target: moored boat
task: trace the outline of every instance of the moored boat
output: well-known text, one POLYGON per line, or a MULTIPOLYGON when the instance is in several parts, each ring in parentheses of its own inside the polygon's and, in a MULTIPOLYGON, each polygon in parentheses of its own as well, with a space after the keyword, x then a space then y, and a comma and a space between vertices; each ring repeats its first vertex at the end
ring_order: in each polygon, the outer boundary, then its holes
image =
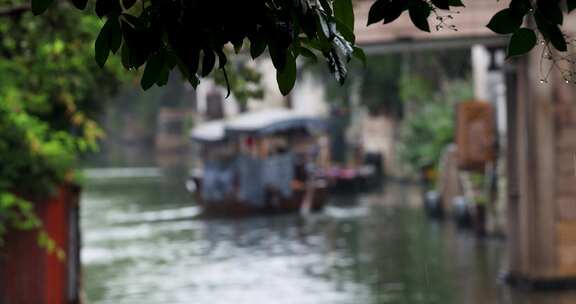
POLYGON ((326 183, 317 173, 321 169, 323 149, 319 139, 324 136, 323 130, 324 126, 322 119, 301 114, 285 109, 275 109, 243 114, 228 120, 212 121, 200 125, 192 130, 191 137, 199 148, 199 167, 194 171, 188 184, 189 190, 193 190, 196 199, 206 213, 229 214, 233 215, 263 212, 282 212, 298 210, 316 210, 323 206, 326 195, 326 183))

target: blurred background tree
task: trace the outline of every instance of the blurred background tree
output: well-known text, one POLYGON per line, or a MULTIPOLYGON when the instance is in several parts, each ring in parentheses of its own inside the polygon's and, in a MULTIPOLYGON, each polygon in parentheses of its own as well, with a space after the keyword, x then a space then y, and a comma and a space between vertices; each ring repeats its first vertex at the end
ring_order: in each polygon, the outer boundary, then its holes
POLYGON ((453 141, 455 129, 455 105, 459 102, 473 99, 473 88, 470 81, 466 79, 457 79, 447 81, 443 89, 438 92, 434 92, 431 85, 416 76, 407 76, 401 86, 401 91, 407 91, 408 87, 412 93, 407 95, 412 97, 417 96, 426 97, 426 102, 419 104, 411 114, 404 119, 401 131, 401 140, 398 147, 401 160, 413 170, 417 171, 429 166, 435 166, 438 162, 445 147, 453 141), (409 79, 418 79, 418 81, 409 81, 409 79))

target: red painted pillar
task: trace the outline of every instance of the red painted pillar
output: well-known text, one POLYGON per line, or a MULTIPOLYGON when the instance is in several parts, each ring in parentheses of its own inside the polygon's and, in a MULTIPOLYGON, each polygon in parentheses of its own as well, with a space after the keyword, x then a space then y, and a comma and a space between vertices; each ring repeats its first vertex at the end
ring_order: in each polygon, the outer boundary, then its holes
POLYGON ((8 231, 5 246, 0 249, 0 303, 37 304, 79 303, 79 280, 80 276, 79 249, 78 205, 79 189, 73 186, 62 186, 54 197, 43 201, 38 201, 34 203, 37 214, 44 224, 44 228, 48 234, 65 253, 65 259, 61 261, 55 253, 49 254, 45 249, 38 247, 37 236, 37 231, 8 231))

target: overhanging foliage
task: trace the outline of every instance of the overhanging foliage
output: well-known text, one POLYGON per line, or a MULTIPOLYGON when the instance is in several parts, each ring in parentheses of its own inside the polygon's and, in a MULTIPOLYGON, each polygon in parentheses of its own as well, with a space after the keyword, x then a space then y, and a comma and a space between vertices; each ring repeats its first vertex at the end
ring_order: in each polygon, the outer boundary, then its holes
MULTIPOLYGON (((363 51, 355 46, 353 0, 264 0, 242 1, 216 0, 96 0, 94 6, 90 6, 87 0, 69 0, 79 9, 93 8, 96 15, 106 20, 95 43, 96 60, 100 66, 104 65, 110 54, 120 54, 124 67, 130 70, 145 66, 140 85, 145 89, 155 85, 163 86, 173 70, 178 69, 193 86, 197 86, 201 78, 209 75, 217 68, 226 76, 227 47, 239 52, 244 48, 245 41, 250 41, 249 52, 252 58, 260 57, 267 49, 276 69, 278 85, 284 95, 291 91, 296 78, 296 61, 299 56, 311 57, 322 56, 338 82, 343 83, 348 71, 347 64, 353 55, 365 61, 363 51)), ((576 0, 567 0, 565 6, 561 0, 511 0, 508 8, 497 13, 487 26, 495 32, 507 35, 512 33, 507 56, 517 56, 529 51, 537 44, 536 33, 540 33, 544 41, 553 45, 556 50, 563 52, 567 50, 567 40, 562 30, 564 12, 569 13, 576 7, 576 0)), ((430 31, 429 21, 440 10, 448 11, 456 7, 465 7, 465 2, 458 0, 376 0, 370 9, 368 25, 375 23, 390 23, 406 12, 416 27, 424 31, 430 31)), ((32 0, 32 9, 35 14, 43 13, 56 0, 32 0)))
MULTIPOLYGON (((170 72, 176 69, 195 87, 199 82, 199 78, 209 76, 216 68, 226 75, 227 49, 232 47, 237 53, 243 49, 245 40, 250 42, 249 52, 252 58, 260 57, 267 49, 277 71, 277 80, 282 93, 287 94, 293 87, 296 77, 296 61, 299 56, 315 57, 321 53, 338 81, 342 83, 347 75, 347 62, 355 55, 363 59, 362 51, 355 46, 352 0, 289 0, 229 1, 221 0, 205 1, 139 0, 97 0, 94 7, 95 14, 106 20, 95 43, 96 62, 102 67, 111 53, 120 55, 125 69, 137 69, 144 65, 144 72, 140 83, 145 90, 153 85, 165 85, 170 72)), ((44 12, 55 0, 32 0, 32 10, 37 14, 44 12)), ((80 9, 88 7, 86 0, 73 0, 74 5, 80 9)))

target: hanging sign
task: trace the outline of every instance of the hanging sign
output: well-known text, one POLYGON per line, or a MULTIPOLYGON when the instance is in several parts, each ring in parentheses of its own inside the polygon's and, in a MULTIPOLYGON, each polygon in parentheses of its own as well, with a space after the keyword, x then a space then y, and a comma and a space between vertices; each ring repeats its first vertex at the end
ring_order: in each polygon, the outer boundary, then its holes
POLYGON ((489 102, 474 101, 469 102, 464 102, 457 105, 457 121, 456 136, 458 164, 460 169, 466 170, 483 171, 487 162, 495 161, 496 153, 495 119, 493 106, 489 102))

